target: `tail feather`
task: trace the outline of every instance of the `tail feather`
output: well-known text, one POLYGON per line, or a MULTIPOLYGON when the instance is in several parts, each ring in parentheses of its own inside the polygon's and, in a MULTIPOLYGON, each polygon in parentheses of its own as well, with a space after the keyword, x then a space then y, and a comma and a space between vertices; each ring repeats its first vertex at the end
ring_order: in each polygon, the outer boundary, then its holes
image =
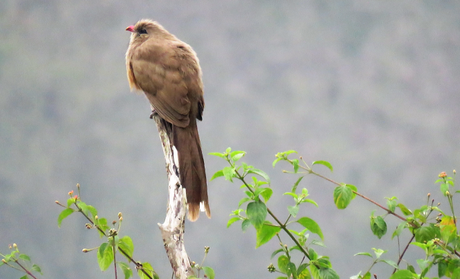
POLYGON ((173 125, 173 143, 178 151, 180 175, 180 179, 182 186, 186 188, 186 192, 188 208, 188 216, 189 220, 194 221, 198 219, 200 211, 200 205, 201 203, 208 218, 211 218, 211 214, 208 200, 206 175, 200 140, 197 129, 196 120, 192 120, 188 126, 184 128, 178 127, 173 125))

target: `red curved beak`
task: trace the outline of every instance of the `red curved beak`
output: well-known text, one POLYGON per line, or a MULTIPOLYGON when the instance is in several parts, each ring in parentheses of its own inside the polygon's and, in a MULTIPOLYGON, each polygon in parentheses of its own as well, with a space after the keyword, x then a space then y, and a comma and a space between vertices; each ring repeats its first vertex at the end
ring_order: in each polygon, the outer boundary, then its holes
POLYGON ((134 26, 130 25, 132 26, 129 26, 124 30, 132 32, 134 31, 134 26))

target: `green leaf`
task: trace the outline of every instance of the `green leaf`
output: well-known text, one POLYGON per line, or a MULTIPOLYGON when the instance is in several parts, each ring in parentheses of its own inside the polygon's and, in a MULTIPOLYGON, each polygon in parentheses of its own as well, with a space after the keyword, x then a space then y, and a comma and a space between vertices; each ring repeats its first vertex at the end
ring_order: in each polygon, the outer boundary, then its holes
MULTIPOLYGON (((263 192, 265 188, 261 187, 259 188, 255 187, 256 191, 255 189, 253 196, 258 198, 258 197, 261 193, 262 192, 263 192)), ((253 185, 257 185, 257 181, 256 183, 253 185)))
MULTIPOLYGON (((104 231, 106 231, 110 229, 111 228, 107 225, 107 221, 106 218, 99 218, 97 221, 97 223, 98 227, 104 231)), ((100 235, 100 237, 102 237, 105 235, 102 233, 98 230, 98 231, 100 235)))
POLYGON ((376 235, 380 240, 382 236, 386 234, 387 230, 387 226, 385 221, 384 220, 381 216, 376 216, 378 217, 371 217, 371 229, 374 235, 376 235))
POLYGON ((299 177, 297 181, 295 183, 291 189, 291 192, 294 193, 295 193, 298 186, 301 181, 304 177, 305 176, 300 176, 302 177, 299 177))
POLYGON ((91 214, 93 218, 97 215, 97 211, 96 208, 90 205, 87 205, 87 208, 88 210, 91 214))
POLYGON ((445 276, 446 274, 446 273, 448 266, 448 262, 445 260, 440 260, 438 263, 438 276, 441 277, 445 276))
POLYGON ((312 275, 313 278, 318 279, 340 279, 339 275, 331 268, 326 268, 318 267, 315 265, 311 265, 310 267, 312 275))
POLYGON ((314 200, 310 199, 302 199, 301 203, 306 203, 307 202, 312 204, 316 206, 317 208, 318 206, 318 205, 314 200))
MULTIPOLYGON (((256 189, 259 185, 260 186, 268 184, 268 182, 260 180, 259 180, 254 176, 252 176, 252 181, 253 179, 254 184, 253 184, 256 189)), ((262 187, 260 187, 260 189, 265 189, 262 187)))
POLYGON ((308 264, 306 263, 302 263, 297 270, 297 278, 300 279, 311 279, 311 275, 308 269, 307 270, 308 264))
POLYGON ((352 189, 345 184, 341 184, 341 186, 336 187, 334 191, 334 202, 337 208, 340 209, 345 209, 354 197, 354 192, 353 194, 352 189))
MULTIPOLYGON (((349 184, 344 184, 347 186, 345 187, 351 188, 349 189, 355 192, 357 192, 357 187, 353 185, 349 184)), ((356 194, 353 193, 353 199, 354 199, 356 194)))
POLYGON ((387 200, 387 204, 388 210, 392 211, 390 212, 395 212, 396 206, 396 202, 399 200, 395 197, 390 197, 392 198, 386 198, 387 200))
POLYGON ((285 250, 281 248, 277 250, 276 250, 272 253, 270 258, 272 259, 273 257, 279 253, 284 251, 285 250))
MULTIPOLYGON (((238 208, 240 208, 243 203, 247 202, 252 200, 252 199, 248 197, 245 197, 241 199, 239 203, 238 208)), ((251 192, 247 191, 248 192, 252 194, 251 192)))
POLYGON ((42 274, 41 268, 37 265, 35 264, 32 265, 32 270, 33 270, 41 274, 42 274))
POLYGON ((421 274, 421 278, 423 278, 429 270, 431 267, 433 263, 432 260, 426 259, 417 259, 416 261, 418 265, 420 270, 422 271, 421 274))
POLYGON ((262 177, 269 183, 270 183, 270 179, 268 175, 269 174, 267 174, 263 171, 259 169, 251 168, 253 169, 248 170, 248 175, 249 173, 256 174, 262 177))
POLYGON ((277 158, 273 161, 272 165, 274 168, 277 163, 278 162, 282 160, 282 158, 277 158))
POLYGON ((257 238, 256 243, 256 248, 257 248, 268 242, 271 239, 280 231, 280 227, 272 225, 270 222, 266 221, 259 230, 258 228, 256 238, 257 238))
POLYGON ((296 217, 299 210, 299 206, 297 205, 293 206, 288 206, 287 208, 289 212, 294 218, 296 217))
POLYGON ((129 236, 125 236, 121 238, 120 238, 118 243, 118 247, 122 249, 128 256, 132 258, 133 257, 134 247, 132 240, 129 236))
POLYGON ((213 269, 211 267, 207 267, 203 266, 202 268, 206 277, 210 279, 214 279, 215 278, 215 274, 213 269))
POLYGON ((417 275, 408 270, 398 270, 389 278, 392 279, 417 279, 418 277, 417 275))
POLYGON ((297 173, 299 168, 299 160, 297 159, 293 159, 292 162, 294 170, 294 173, 297 173))
POLYGON ((317 234, 321 239, 322 240, 324 241, 323 235, 320 226, 312 219, 307 217, 303 217, 299 219, 298 218, 297 222, 307 229, 313 233, 317 234))
POLYGON ((242 226, 242 230, 243 232, 246 231, 246 230, 251 223, 249 219, 245 219, 244 221, 243 219, 242 226))
POLYGON ((405 216, 409 216, 413 214, 412 213, 406 206, 401 203, 400 203, 396 206, 399 207, 401 211, 405 216))
MULTIPOLYGON (((253 192, 249 191, 245 191, 245 193, 248 197, 249 198, 252 200, 254 197, 254 196, 253 192)), ((244 185, 243 185, 242 188, 246 186, 244 185)))
POLYGON ((405 222, 401 222, 397 227, 393 233, 391 238, 393 239, 395 236, 399 236, 403 230, 406 226, 407 223, 405 222))
POLYGON ((28 277, 29 276, 25 275, 20 278, 21 279, 28 279, 28 277))
POLYGON ((324 243, 318 240, 312 240, 311 244, 316 245, 323 247, 326 247, 324 243))
POLYGON ((241 165, 243 168, 243 172, 246 173, 247 173, 248 170, 253 168, 253 166, 249 165, 248 165, 244 162, 242 162, 241 165))
POLYGON ((267 214, 267 210, 266 206, 263 202, 257 201, 248 204, 246 212, 248 218, 253 225, 256 229, 257 231, 263 225, 267 214))
POLYGON ((297 274, 296 271, 296 267, 294 263, 290 262, 289 262, 287 266, 287 274, 289 278, 296 278, 295 275, 297 274))
POLYGON ((282 195, 288 195, 293 197, 294 199, 295 202, 296 200, 298 197, 299 196, 295 193, 290 192, 286 192, 282 195))
POLYGON ((435 238, 441 237, 439 227, 435 227, 434 224, 431 224, 428 226, 421 227, 415 230, 415 237, 416 241, 421 243, 425 243, 435 238))
POLYGON ((316 260, 318 258, 318 254, 316 252, 313 248, 309 248, 308 251, 309 256, 310 254, 310 259, 312 260, 316 260))
POLYGON ((290 151, 280 152, 275 155, 276 158, 278 158, 274 160, 272 164, 273 166, 274 168, 276 164, 276 163, 282 160, 287 160, 288 155, 292 154, 293 153, 297 153, 297 152, 293 150, 288 150, 290 151))
POLYGON ((360 252, 355 254, 353 255, 355 256, 360 255, 364 255, 372 258, 372 255, 370 253, 366 252, 360 252))
POLYGON ((125 277, 125 279, 128 279, 133 276, 133 273, 131 269, 127 263, 123 262, 117 262, 118 265, 121 269, 122 270, 125 277))
POLYGON ((78 202, 77 203, 77 204, 81 211, 82 212, 86 215, 88 216, 90 214, 88 214, 89 212, 88 205, 85 205, 87 204, 81 201, 80 201, 78 202))
POLYGON ((75 203, 75 198, 72 198, 72 197, 68 199, 67 202, 67 207, 69 207, 73 204, 75 203))
POLYGON ((74 212, 74 210, 70 208, 67 208, 63 210, 58 217, 58 227, 60 227, 63 220, 74 212))
POLYGON ((246 152, 242 151, 234 151, 232 152, 231 152, 230 156, 232 161, 235 162, 236 162, 246 154, 246 152))
POLYGON ((382 256, 381 255, 387 252, 387 250, 378 249, 374 248, 371 249, 373 249, 376 256, 376 259, 378 259, 382 256))
POLYGON ((226 158, 226 155, 224 153, 214 152, 210 152, 212 153, 208 153, 208 155, 217 156, 217 157, 226 158))
POLYGON ((19 257, 21 259, 28 262, 31 262, 31 260, 29 256, 25 254, 20 254, 19 257))
POLYGON ((112 246, 107 243, 104 243, 99 247, 97 255, 99 267, 100 267, 101 271, 105 271, 110 266, 114 259, 114 256, 112 246))
POLYGON ((333 168, 331 164, 329 162, 320 160, 321 161, 316 161, 312 162, 312 166, 315 165, 321 165, 325 166, 332 172, 333 172, 333 168))
POLYGON ((445 196, 447 196, 447 191, 449 191, 449 185, 446 183, 442 183, 440 186, 441 193, 445 196))
POLYGON ((270 188, 263 188, 264 190, 260 194, 264 200, 266 204, 267 201, 268 203, 268 201, 272 195, 273 194, 273 190, 270 188))
POLYGON ((397 201, 396 200, 392 200, 388 199, 387 202, 387 206, 389 210, 389 211, 394 213, 395 212, 396 204, 397 201))
POLYGON ((156 279, 159 279, 158 275, 155 273, 153 267, 149 264, 151 263, 146 262, 144 263, 142 263, 142 269, 140 269, 138 270, 138 274, 141 279, 149 279, 149 277, 145 275, 142 271, 142 270, 144 271, 152 277, 156 279))
POLYGON ((459 279, 460 277, 460 260, 458 259, 450 259, 448 264, 447 271, 446 273, 452 276, 450 277, 454 279, 459 279))
POLYGON ((223 167, 225 168, 221 171, 223 171, 223 176, 224 174, 225 179, 231 182, 233 182, 233 180, 232 180, 235 176, 235 168, 231 167, 223 167))
POLYGON ((394 268, 398 269, 399 268, 396 262, 389 260, 388 260, 381 259, 377 261, 379 262, 383 262, 389 265, 394 268))
POLYGON ((229 220, 227 224, 227 228, 231 227, 229 226, 231 225, 235 222, 241 220, 240 217, 234 217, 230 219, 229 220))
POLYGON ((225 176, 224 175, 223 170, 220 170, 215 173, 214 174, 211 178, 210 181, 211 181, 219 177, 225 176))
POLYGON ((278 257, 278 269, 283 273, 287 273, 287 267, 290 261, 288 257, 285 255, 280 255, 282 256, 278 257))

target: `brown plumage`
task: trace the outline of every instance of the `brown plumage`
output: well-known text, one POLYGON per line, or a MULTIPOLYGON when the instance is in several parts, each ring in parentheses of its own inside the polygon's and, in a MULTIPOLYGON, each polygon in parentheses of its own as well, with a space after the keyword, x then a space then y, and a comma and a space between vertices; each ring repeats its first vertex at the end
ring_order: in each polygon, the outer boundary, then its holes
POLYGON ((201 202, 207 215, 211 217, 207 193, 207 184, 203 157, 197 127, 196 119, 202 120, 202 115, 204 107, 202 76, 197 56, 193 49, 187 44, 181 41, 171 34, 156 22, 149 20, 141 20, 133 26, 129 26, 126 30, 132 32, 129 46, 126 55, 126 63, 128 79, 131 89, 142 90, 145 94, 155 112, 170 125, 169 134, 172 143, 178 151, 180 178, 182 186, 186 188, 186 193, 189 212, 188 216, 191 221, 198 220, 201 202))

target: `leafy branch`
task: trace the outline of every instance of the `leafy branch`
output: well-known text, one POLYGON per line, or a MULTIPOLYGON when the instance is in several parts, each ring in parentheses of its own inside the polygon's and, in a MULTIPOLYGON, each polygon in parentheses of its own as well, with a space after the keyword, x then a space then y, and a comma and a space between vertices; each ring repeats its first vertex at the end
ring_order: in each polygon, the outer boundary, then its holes
POLYGON ((0 266, 4 265, 20 271, 26 273, 21 279, 25 279, 29 276, 35 279, 38 278, 31 272, 34 271, 42 275, 41 269, 38 265, 34 264, 29 267, 31 263, 30 257, 26 254, 20 252, 16 243, 9 245, 9 250, 12 250, 10 254, 5 255, 0 253, 1 259, 0 266))
MULTIPOLYGON (((325 161, 315 161, 310 165, 305 162, 302 157, 291 159, 289 155, 297 152, 293 150, 277 153, 273 165, 274 166, 280 161, 285 161, 293 167, 293 171, 283 171, 283 173, 301 174, 289 192, 283 193, 292 197, 294 201, 294 205, 287 206, 288 215, 283 223, 266 205, 273 193, 269 177, 265 172, 244 163, 237 163, 245 155, 245 151, 232 151, 229 147, 224 153, 210 153, 224 159, 229 165, 221 170, 217 171, 211 179, 222 177, 231 182, 235 180, 242 181, 246 196, 239 201, 238 208, 233 211, 227 225, 227 227, 238 221, 242 221, 242 230, 245 231, 250 224, 256 229, 257 242, 256 248, 266 243, 276 235, 280 243, 281 248, 272 253, 272 257, 280 253, 278 260, 278 269, 271 263, 268 268, 269 272, 279 272, 288 276, 278 278, 339 278, 333 269, 327 256, 318 256, 311 244, 322 245, 322 243, 315 240, 308 242, 308 231, 316 234, 323 240, 321 229, 315 221, 305 216, 298 218, 299 206, 303 203, 310 203, 318 206, 314 201, 308 198, 308 191, 305 187, 299 192, 297 188, 305 175, 312 174, 332 183, 336 186, 333 193, 335 206, 339 209, 345 209, 354 198, 358 196, 384 210, 385 214, 376 217, 372 211, 370 222, 370 227, 373 234, 380 238, 387 234, 387 225, 384 218, 388 215, 394 216, 402 221, 392 234, 392 238, 397 237, 404 231, 409 231, 411 237, 398 258, 397 262, 380 258, 387 251, 374 248, 375 257, 371 265, 364 275, 359 274, 351 278, 371 278, 370 271, 374 265, 380 262, 386 263, 394 268, 391 279, 408 278, 423 278, 433 266, 438 265, 438 277, 460 278, 460 237, 457 232, 457 219, 454 212, 453 191, 449 189, 454 186, 454 179, 444 172, 438 175, 441 191, 448 201, 451 214, 446 214, 439 207, 439 202, 436 206, 428 193, 427 204, 411 211, 395 197, 388 198, 385 206, 359 193, 356 186, 337 182, 313 170, 313 166, 322 165, 333 171, 332 165, 325 161), (426 259, 417 261, 420 273, 417 273, 412 265, 407 264, 407 269, 401 269, 399 265, 411 245, 418 246, 426 251, 426 259), (292 253, 295 249, 303 255, 298 266, 292 262, 292 253), (285 233, 294 244, 290 247, 282 242, 280 232, 285 233), (304 229, 300 231, 293 230, 291 226, 296 223, 302 225, 304 229), (435 211, 439 213, 436 218, 430 216, 435 211), (274 224, 265 219, 269 216, 273 219, 274 224), (398 207, 402 214, 395 212, 398 207), (253 183, 248 182, 250 175, 253 183), (259 175, 264 181, 258 180, 259 175), (247 203, 246 208, 240 208, 247 203)), ((373 256, 366 252, 360 252, 355 255, 373 256)))
POLYGON ((131 261, 135 266, 141 279, 158 279, 158 276, 150 264, 146 262, 142 263, 133 259, 134 246, 130 236, 118 237, 123 219, 122 212, 118 213, 118 221, 113 221, 112 226, 118 223, 117 228, 110 228, 106 218, 99 218, 96 208, 83 202, 80 198, 80 185, 77 184, 78 195, 74 195, 73 190, 68 193, 70 197, 67 201, 66 205, 61 204, 58 200, 56 203, 65 209, 58 215, 58 226, 60 226, 63 220, 75 212, 81 213, 89 222, 85 225, 87 229, 91 229, 96 228, 101 238, 104 237, 108 240, 98 247, 90 249, 85 248, 82 251, 86 253, 97 249, 98 263, 101 271, 107 270, 113 261, 115 273, 115 278, 117 279, 117 263, 123 271, 125 279, 127 279, 133 276, 132 271, 128 264, 131 261), (116 258, 116 251, 118 251, 129 260, 127 263, 123 262, 117 262, 116 258))

